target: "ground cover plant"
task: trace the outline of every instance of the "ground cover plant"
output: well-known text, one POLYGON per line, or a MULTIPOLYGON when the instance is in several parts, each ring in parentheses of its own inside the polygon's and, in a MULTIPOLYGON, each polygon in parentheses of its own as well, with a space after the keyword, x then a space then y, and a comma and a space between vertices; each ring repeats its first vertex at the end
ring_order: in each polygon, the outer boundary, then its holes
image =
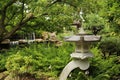
POLYGON ((58 76, 65 65, 66 64, 67 64, 70 59, 69 55, 73 50, 73 44, 71 44, 65 43, 63 46, 57 47, 53 44, 47 43, 38 44, 38 46, 36 43, 29 46, 30 47, 20 48, 16 48, 9 50, 11 51, 3 54, 7 54, 5 55, 1 54, 0 56, 3 57, 1 61, 1 70, 6 70, 6 68, 8 72, 14 75, 19 75, 30 74, 37 78, 37 77, 40 78, 45 76, 46 77, 58 77, 58 76), (11 53, 12 52, 14 53, 11 53), (4 58, 5 57, 7 58, 4 58))
MULTIPOLYGON (((18 76, 22 78, 26 76, 30 76, 32 80, 33 77, 36 80, 49 80, 51 77, 53 80, 57 80, 60 74, 60 73, 66 64, 71 60, 70 55, 74 50, 75 48, 74 44, 64 42, 63 46, 57 47, 53 44, 49 43, 39 43, 41 44, 36 43, 26 46, 23 48, 17 47, 13 49, 13 48, 6 52, 0 54, 1 59, 0 62, 0 68, 1 72, 6 70, 8 75, 13 77, 12 79, 17 76, 18 78, 18 76)), ((80 69, 76 69, 69 75, 68 80, 81 80, 79 79, 86 80, 100 80, 101 78, 105 80, 115 80, 119 79, 120 72, 120 65, 119 56, 113 55, 110 56, 105 59, 102 55, 102 54, 101 50, 96 47, 93 46, 91 50, 94 54, 95 55, 94 58, 90 59, 91 65, 89 69, 88 68, 88 74, 86 74, 87 71, 81 71, 80 69)), ((10 77, 6 77, 10 80, 12 78, 10 77)))

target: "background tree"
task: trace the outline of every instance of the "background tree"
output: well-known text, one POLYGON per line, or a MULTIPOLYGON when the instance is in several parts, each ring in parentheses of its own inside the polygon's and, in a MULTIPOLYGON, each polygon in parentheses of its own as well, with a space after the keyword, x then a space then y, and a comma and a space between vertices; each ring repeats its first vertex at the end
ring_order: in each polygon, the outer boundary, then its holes
POLYGON ((10 37, 12 35, 19 29, 25 25, 29 20, 33 18, 33 15, 29 12, 28 14, 27 11, 27 2, 30 2, 26 0, 19 0, 21 1, 17 0, 12 0, 8 1, 6 0, 4 1, 0 1, 1 6, 0 9, 0 42, 5 39, 10 37))
MULTIPOLYGON (((62 29, 61 26, 64 27, 64 25, 68 25, 68 23, 72 21, 72 17, 70 17, 74 14, 72 14, 73 8, 70 6, 74 6, 71 2, 71 0, 69 1, 59 0, 53 1, 55 2, 48 0, 40 0, 42 1, 36 0, 13 0, 9 1, 5 0, 6 1, 0 1, 0 33, 0 42, 4 40, 5 39, 9 38, 17 31, 22 29, 30 31, 29 30, 34 28, 38 30, 39 29, 41 29, 51 31, 60 31, 62 29), (31 22, 28 22, 32 19, 33 19, 31 22), (34 20, 33 18, 33 14, 34 16, 34 20), (32 28, 29 28, 30 26, 32 28), (29 27, 27 27, 28 25, 29 27), (28 28, 30 29, 27 29, 28 28)), ((77 0, 76 3, 78 2, 77 0)))
POLYGON ((44 30, 48 31, 53 32, 53 31, 62 32, 64 26, 67 29, 69 29, 73 21, 74 20, 78 18, 79 18, 79 11, 82 9, 84 13, 84 17, 87 21, 87 15, 92 14, 98 15, 99 17, 103 18, 105 22, 104 21, 104 25, 105 23, 104 28, 106 28, 109 32, 112 28, 112 31, 119 32, 119 23, 120 25, 119 14, 120 10, 118 9, 119 7, 119 1, 111 0, 110 1, 106 0, 84 0, 13 0, 9 1, 5 0, 4 1, 0 1, 0 42, 5 39, 8 38, 10 38, 16 31, 19 32, 19 31, 26 32, 34 32, 38 33, 39 31, 44 30), (34 20, 33 18, 34 16, 34 20))

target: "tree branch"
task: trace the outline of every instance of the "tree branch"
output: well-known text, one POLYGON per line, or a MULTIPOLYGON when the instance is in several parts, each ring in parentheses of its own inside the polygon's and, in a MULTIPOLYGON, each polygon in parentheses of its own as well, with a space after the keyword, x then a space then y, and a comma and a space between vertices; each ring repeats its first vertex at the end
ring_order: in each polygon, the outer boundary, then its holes
POLYGON ((1 29, 0 35, 4 34, 2 33, 6 31, 5 26, 5 21, 7 8, 17 1, 18 0, 11 0, 1 9, 1 13, 0 26, 0 31, 1 29))
POLYGON ((11 13, 13 14, 9 17, 7 17, 7 21, 6 25, 8 25, 11 20, 15 17, 16 13, 15 11, 14 13, 11 13))
POLYGON ((6 39, 11 37, 16 31, 22 27, 29 21, 32 19, 33 19, 33 14, 29 14, 25 17, 27 18, 24 18, 22 22, 18 23, 10 32, 6 33, 2 39, 1 38, 0 42, 6 39))
POLYGON ((62 2, 62 0, 55 0, 53 1, 49 4, 46 6, 49 7, 59 2, 62 2))
POLYGON ((5 5, 1 11, 2 13, 2 17, 0 21, 1 21, 1 25, 5 25, 4 24, 5 21, 7 8, 17 1, 18 0, 11 0, 8 2, 9 3, 5 5))
POLYGON ((10 6, 18 0, 10 0, 3 8, 3 10, 5 10, 10 6))
POLYGON ((57 3, 63 3, 67 4, 76 8, 78 6, 73 5, 73 4, 66 0, 54 0, 54 1, 50 3, 52 4, 48 4, 47 7, 49 7, 57 3))
POLYGON ((25 3, 25 0, 23 0, 22 3, 21 14, 22 18, 21 19, 21 23, 24 18, 24 11, 25 5, 24 7, 25 3))

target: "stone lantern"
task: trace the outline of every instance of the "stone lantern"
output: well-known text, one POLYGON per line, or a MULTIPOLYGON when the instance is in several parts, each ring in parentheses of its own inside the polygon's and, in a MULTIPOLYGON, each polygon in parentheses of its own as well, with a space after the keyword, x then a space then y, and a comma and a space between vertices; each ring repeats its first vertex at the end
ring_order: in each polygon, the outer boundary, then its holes
POLYGON ((93 54, 90 52, 89 47, 90 49, 90 44, 93 42, 99 41, 101 37, 97 35, 91 35, 86 33, 82 27, 78 30, 80 31, 75 35, 65 38, 65 41, 72 42, 74 42, 76 46, 75 51, 76 52, 74 52, 70 55, 72 59, 73 60, 69 62, 65 67, 60 75, 59 80, 67 80, 67 78, 71 71, 77 68, 80 68, 82 70, 87 70, 89 68, 90 64, 88 59, 93 57, 93 54))

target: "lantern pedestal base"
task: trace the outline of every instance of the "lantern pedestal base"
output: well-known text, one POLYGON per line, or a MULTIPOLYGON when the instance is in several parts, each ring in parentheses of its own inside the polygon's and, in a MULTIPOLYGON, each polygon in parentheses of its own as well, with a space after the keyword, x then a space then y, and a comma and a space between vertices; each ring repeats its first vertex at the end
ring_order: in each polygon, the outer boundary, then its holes
POLYGON ((88 60, 89 59, 82 59, 84 60, 78 59, 73 59, 72 61, 67 64, 60 75, 60 76, 59 80, 67 80, 67 78, 71 71, 77 68, 80 68, 82 70, 87 70, 89 68, 90 64, 88 60))

